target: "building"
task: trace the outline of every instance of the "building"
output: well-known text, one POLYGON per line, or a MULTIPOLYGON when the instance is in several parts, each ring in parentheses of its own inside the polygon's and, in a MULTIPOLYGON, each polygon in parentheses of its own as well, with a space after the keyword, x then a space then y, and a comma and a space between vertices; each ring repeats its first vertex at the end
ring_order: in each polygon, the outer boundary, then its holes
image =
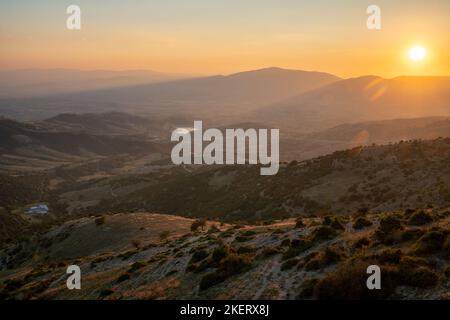
POLYGON ((38 205, 30 207, 31 208, 27 209, 26 213, 31 214, 47 214, 49 210, 48 206, 45 204, 38 204, 38 205))

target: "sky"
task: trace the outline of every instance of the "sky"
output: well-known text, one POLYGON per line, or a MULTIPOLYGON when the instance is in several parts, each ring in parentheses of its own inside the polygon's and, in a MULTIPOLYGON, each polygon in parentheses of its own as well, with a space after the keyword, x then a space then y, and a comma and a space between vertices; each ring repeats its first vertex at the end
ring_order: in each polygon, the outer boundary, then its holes
POLYGON ((0 2, 0 70, 39 68, 101 69, 116 70, 145 69, 165 72, 203 75, 212 74, 225 74, 274 66, 284 68, 330 72, 342 77, 351 77, 371 74, 387 77, 403 75, 450 75, 450 0, 419 1, 415 0, 338 0, 169 0, 15 0, 0 2), (81 7, 81 30, 67 30, 66 25, 66 9, 71 3, 81 7), (366 9, 371 3, 381 7, 381 30, 369 30, 366 26, 367 16, 366 9), (415 45, 422 45, 428 53, 423 61, 415 62, 408 58, 408 50, 415 45))

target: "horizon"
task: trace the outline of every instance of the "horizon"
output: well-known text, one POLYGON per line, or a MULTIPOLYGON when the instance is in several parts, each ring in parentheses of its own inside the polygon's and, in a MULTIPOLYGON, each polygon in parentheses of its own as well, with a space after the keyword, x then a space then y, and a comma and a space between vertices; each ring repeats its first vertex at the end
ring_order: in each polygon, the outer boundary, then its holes
POLYGON ((322 70, 314 70, 298 69, 286 68, 275 66, 269 66, 255 69, 236 70, 230 73, 193 74, 185 73, 175 73, 167 72, 162 70, 146 69, 83 69, 58 67, 52 68, 34 68, 12 69, 0 69, 0 72, 15 72, 38 71, 65 71, 88 72, 139 72, 158 73, 162 75, 170 75, 179 76, 183 78, 176 78, 172 80, 164 80, 164 82, 169 81, 187 80, 187 79, 208 77, 221 76, 225 77, 232 76, 237 74, 261 71, 275 69, 286 71, 294 71, 314 73, 320 73, 329 74, 341 78, 338 80, 346 80, 367 77, 375 77, 387 80, 392 80, 397 78, 406 77, 426 78, 439 77, 450 77, 450 74, 428 74, 424 75, 404 74, 400 74, 388 77, 386 77, 376 74, 363 74, 346 77, 333 73, 322 70))

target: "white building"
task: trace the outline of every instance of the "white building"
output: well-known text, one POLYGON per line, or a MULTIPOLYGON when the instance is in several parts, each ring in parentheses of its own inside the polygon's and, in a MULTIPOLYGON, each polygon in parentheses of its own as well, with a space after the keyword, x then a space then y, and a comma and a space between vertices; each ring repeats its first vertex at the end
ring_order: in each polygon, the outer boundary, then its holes
POLYGON ((49 210, 48 206, 45 204, 38 204, 38 205, 30 207, 26 212, 29 214, 47 214, 49 210))

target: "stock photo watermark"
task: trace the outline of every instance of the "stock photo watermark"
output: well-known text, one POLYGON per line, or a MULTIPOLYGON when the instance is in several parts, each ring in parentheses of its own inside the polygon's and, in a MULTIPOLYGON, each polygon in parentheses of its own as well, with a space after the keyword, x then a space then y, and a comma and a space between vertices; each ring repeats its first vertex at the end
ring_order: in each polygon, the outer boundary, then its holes
POLYGON ((221 130, 214 128, 209 128, 203 132, 203 125, 202 121, 194 121, 194 128, 179 128, 173 131, 171 137, 172 142, 180 142, 174 146, 171 153, 172 162, 177 165, 183 164, 210 165, 217 164, 221 165, 249 164, 254 165, 258 164, 267 166, 260 169, 260 175, 275 175, 279 169, 279 129, 225 129, 225 137, 221 130), (203 142, 209 142, 204 149, 203 142))

